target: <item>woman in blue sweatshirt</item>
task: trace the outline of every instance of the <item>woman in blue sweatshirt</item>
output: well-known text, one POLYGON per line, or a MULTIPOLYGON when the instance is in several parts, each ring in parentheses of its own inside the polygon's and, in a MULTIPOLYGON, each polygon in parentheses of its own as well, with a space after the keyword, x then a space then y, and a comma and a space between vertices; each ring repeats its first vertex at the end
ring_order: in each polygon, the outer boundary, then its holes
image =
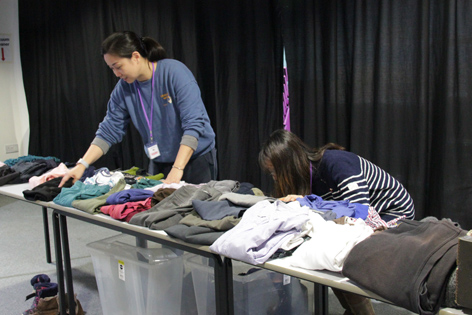
POLYGON ((149 170, 151 174, 163 173, 167 175, 164 181, 168 183, 177 183, 182 180, 197 184, 216 179, 217 171, 215 140, 215 135, 201 97, 200 90, 192 73, 182 62, 167 58, 164 48, 156 41, 149 37, 138 37, 135 33, 126 31, 112 34, 102 42, 102 54, 106 63, 119 79, 109 99, 106 116, 100 124, 95 137, 85 155, 78 161, 76 166, 64 177, 63 183, 72 177, 75 181, 81 178, 86 168, 106 153, 112 145, 121 142, 131 121, 139 132, 142 138, 145 152, 150 159, 149 170))

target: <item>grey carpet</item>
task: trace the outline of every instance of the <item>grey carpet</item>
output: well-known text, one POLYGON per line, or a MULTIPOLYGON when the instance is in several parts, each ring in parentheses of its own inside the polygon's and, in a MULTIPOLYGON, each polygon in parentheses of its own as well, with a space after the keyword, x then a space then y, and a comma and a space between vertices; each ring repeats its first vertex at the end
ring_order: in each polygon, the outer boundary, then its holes
MULTIPOLYGON (((33 291, 30 282, 31 278, 38 274, 46 274, 50 277, 52 282, 57 282, 51 214, 51 210, 48 210, 48 214, 52 256, 52 264, 47 263, 45 253, 42 208, 36 205, 1 196, 0 201, 0 233, 1 237, 0 248, 2 267, 0 271, 0 314, 20 314, 31 307, 33 299, 25 301, 25 297, 33 291)), ((91 258, 86 246, 90 242, 116 235, 116 232, 73 219, 67 219, 71 253, 71 264, 73 269, 74 289, 77 296, 87 314, 102 314, 91 258)))
MULTIPOLYGON (((49 227, 52 250, 53 264, 47 264, 45 256, 43 225, 41 207, 0 195, 0 260, 1 264, 0 273, 0 314, 6 314, 19 315, 31 306, 32 300, 25 301, 25 296, 33 291, 29 280, 38 273, 47 274, 53 282, 57 282, 51 216, 51 210, 48 210, 49 227)), ((101 315, 102 311, 92 262, 86 244, 120 234, 115 231, 110 230, 74 219, 67 218, 68 230, 70 242, 71 262, 73 270, 74 288, 76 294, 84 309, 88 315, 101 315)), ((377 314, 388 315, 407 315, 412 313, 400 308, 383 303, 374 301, 374 308, 377 314)), ((336 298, 330 290, 329 299, 329 314, 340 315, 344 312, 336 298)), ((184 293, 183 301, 191 301, 193 297, 188 296, 194 292, 190 290, 191 293, 184 293)), ((313 292, 311 283, 302 282, 307 285, 309 293, 313 292)), ((193 313, 187 310, 181 313, 185 315, 193 313)), ((312 298, 309 303, 313 308, 312 298)))

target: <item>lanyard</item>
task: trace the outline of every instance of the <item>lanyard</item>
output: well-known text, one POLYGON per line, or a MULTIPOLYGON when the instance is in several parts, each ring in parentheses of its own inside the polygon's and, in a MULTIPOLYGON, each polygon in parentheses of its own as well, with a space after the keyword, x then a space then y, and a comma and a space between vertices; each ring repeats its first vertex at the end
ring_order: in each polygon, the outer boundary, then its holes
POLYGON ((154 83, 154 63, 152 63, 152 69, 153 67, 152 76, 151 96, 151 106, 150 119, 149 119, 145 109, 140 91, 139 84, 136 80, 135 82, 139 97, 142 107, 150 132, 150 142, 153 142, 152 127, 153 109, 154 83))

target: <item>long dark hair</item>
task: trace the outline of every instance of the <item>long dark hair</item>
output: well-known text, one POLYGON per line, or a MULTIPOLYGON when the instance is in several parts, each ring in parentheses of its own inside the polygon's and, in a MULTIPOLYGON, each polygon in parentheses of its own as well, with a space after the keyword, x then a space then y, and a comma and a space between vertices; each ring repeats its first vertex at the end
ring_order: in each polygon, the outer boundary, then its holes
POLYGON ((259 163, 263 171, 271 173, 274 179, 274 197, 283 197, 289 194, 308 195, 312 193, 310 190, 310 161, 313 168, 316 167, 321 160, 325 151, 333 149, 340 150, 344 150, 343 147, 334 143, 329 143, 320 148, 311 148, 292 132, 280 129, 273 132, 263 146, 259 153, 259 163))
POLYGON ((116 32, 107 37, 102 43, 101 51, 102 55, 108 54, 115 55, 122 58, 131 58, 133 52, 136 51, 140 53, 142 57, 146 58, 151 62, 156 62, 167 57, 165 49, 155 40, 149 37, 139 37, 134 32, 128 31, 116 32))

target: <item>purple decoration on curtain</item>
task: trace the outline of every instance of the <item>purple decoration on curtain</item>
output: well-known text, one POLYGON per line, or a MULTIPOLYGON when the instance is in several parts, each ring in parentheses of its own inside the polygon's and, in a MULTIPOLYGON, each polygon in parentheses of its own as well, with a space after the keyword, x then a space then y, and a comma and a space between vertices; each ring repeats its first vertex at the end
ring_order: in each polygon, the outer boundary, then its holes
POLYGON ((284 67, 284 79, 283 106, 283 119, 284 129, 290 131, 290 116, 289 99, 288 78, 288 72, 287 67, 284 67))

